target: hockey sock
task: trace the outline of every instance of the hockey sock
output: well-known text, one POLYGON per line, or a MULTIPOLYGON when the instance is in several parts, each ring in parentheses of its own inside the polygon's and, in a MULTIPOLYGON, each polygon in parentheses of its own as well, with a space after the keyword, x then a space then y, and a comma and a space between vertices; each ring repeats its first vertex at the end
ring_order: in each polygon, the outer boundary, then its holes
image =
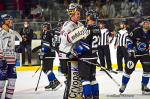
POLYGON ((130 75, 125 73, 122 78, 122 84, 127 85, 130 79, 130 75))
POLYGON ((82 83, 83 89, 83 93, 84 97, 87 97, 91 95, 92 93, 91 88, 90 81, 83 81, 82 83))
POLYGON ((99 96, 99 86, 97 82, 98 81, 92 81, 91 84, 92 95, 95 96, 99 96))
POLYGON ((8 99, 12 99, 15 88, 15 85, 16 79, 8 79, 8 82, 6 90, 5 98, 7 99, 8 97, 8 99))
POLYGON ((0 83, 0 97, 1 97, 4 90, 5 85, 6 81, 5 80, 1 80, 0 83))
POLYGON ((147 85, 149 81, 149 77, 145 74, 143 74, 142 79, 142 83, 143 85, 147 85))
POLYGON ((47 72, 48 80, 51 81, 55 80, 56 79, 55 75, 52 71, 48 71, 50 72, 47 72))

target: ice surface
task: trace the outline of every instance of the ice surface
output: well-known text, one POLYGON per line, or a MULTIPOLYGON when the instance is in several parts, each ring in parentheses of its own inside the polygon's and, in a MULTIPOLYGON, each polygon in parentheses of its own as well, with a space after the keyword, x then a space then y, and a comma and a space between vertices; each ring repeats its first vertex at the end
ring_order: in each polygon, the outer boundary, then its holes
MULTIPOLYGON (((60 80, 63 85, 61 88, 56 91, 46 91, 44 90, 44 86, 48 85, 48 81, 45 74, 43 72, 42 74, 38 89, 35 93, 35 89, 38 79, 39 75, 39 71, 34 77, 31 76, 35 73, 33 72, 18 72, 18 78, 16 84, 16 88, 15 92, 14 97, 13 99, 62 99, 64 90, 65 87, 63 81, 64 83, 65 77, 61 75, 59 75, 59 74, 56 70, 55 73, 56 74, 58 79, 60 80)), ((150 99, 150 95, 142 95, 141 92, 141 82, 142 70, 137 70, 132 74, 131 79, 123 95, 119 95, 118 89, 120 88, 105 74, 105 73, 101 71, 97 71, 97 75, 96 76, 99 83, 100 95, 100 99, 150 99)), ((121 78, 123 73, 115 74, 111 73, 115 80, 121 84, 121 78)), ((150 87, 150 83, 148 86, 150 87)))

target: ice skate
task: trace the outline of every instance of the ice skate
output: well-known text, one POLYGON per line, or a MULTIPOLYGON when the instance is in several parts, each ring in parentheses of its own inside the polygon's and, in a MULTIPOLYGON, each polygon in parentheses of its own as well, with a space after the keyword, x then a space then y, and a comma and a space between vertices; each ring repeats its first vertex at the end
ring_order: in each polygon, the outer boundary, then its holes
POLYGON ((146 85, 142 85, 142 94, 146 95, 150 95, 150 90, 146 85))
POLYGON ((119 91, 121 93, 123 93, 125 91, 126 87, 127 86, 123 84, 120 88, 119 91))

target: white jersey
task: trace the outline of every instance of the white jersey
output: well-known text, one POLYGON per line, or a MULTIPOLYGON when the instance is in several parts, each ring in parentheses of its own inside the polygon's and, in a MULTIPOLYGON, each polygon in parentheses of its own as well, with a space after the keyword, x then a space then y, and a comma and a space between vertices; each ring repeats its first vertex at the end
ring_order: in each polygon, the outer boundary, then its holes
POLYGON ((116 38, 115 45, 122 46, 126 46, 128 34, 128 31, 126 29, 122 29, 118 31, 116 38))
MULTIPOLYGON (((61 41, 59 46, 59 50, 66 53, 70 52, 71 48, 73 47, 73 43, 69 41, 71 40, 68 39, 70 39, 68 35, 70 34, 68 33, 70 33, 76 29, 85 25, 81 24, 83 23, 78 22, 77 24, 71 21, 66 21, 63 26, 61 30, 60 35, 61 41)), ((66 55, 62 53, 59 54, 60 58, 67 59, 66 55)))
POLYGON ((0 31, 0 58, 6 59, 8 65, 9 64, 15 64, 16 59, 15 46, 15 37, 17 37, 21 42, 22 40, 22 39, 20 35, 20 34, 13 30, 9 29, 9 32, 8 32, 3 29, 0 31))
POLYGON ((109 35, 110 33, 108 29, 106 28, 102 29, 99 30, 101 30, 100 43, 101 46, 105 45, 109 45, 109 35))

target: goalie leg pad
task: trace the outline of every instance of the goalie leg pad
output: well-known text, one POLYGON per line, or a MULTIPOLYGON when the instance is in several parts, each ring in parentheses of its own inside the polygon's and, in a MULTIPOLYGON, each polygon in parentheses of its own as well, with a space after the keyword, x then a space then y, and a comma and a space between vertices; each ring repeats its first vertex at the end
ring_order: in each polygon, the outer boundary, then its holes
POLYGON ((8 79, 8 82, 6 90, 5 98, 8 99, 12 99, 14 92, 15 89, 15 85, 16 79, 8 79))
POLYGON ((76 61, 71 61, 71 79, 70 84, 69 95, 68 93, 69 97, 68 95, 69 99, 76 99, 80 97, 82 97, 82 86, 81 79, 79 75, 78 66, 78 62, 76 61))

